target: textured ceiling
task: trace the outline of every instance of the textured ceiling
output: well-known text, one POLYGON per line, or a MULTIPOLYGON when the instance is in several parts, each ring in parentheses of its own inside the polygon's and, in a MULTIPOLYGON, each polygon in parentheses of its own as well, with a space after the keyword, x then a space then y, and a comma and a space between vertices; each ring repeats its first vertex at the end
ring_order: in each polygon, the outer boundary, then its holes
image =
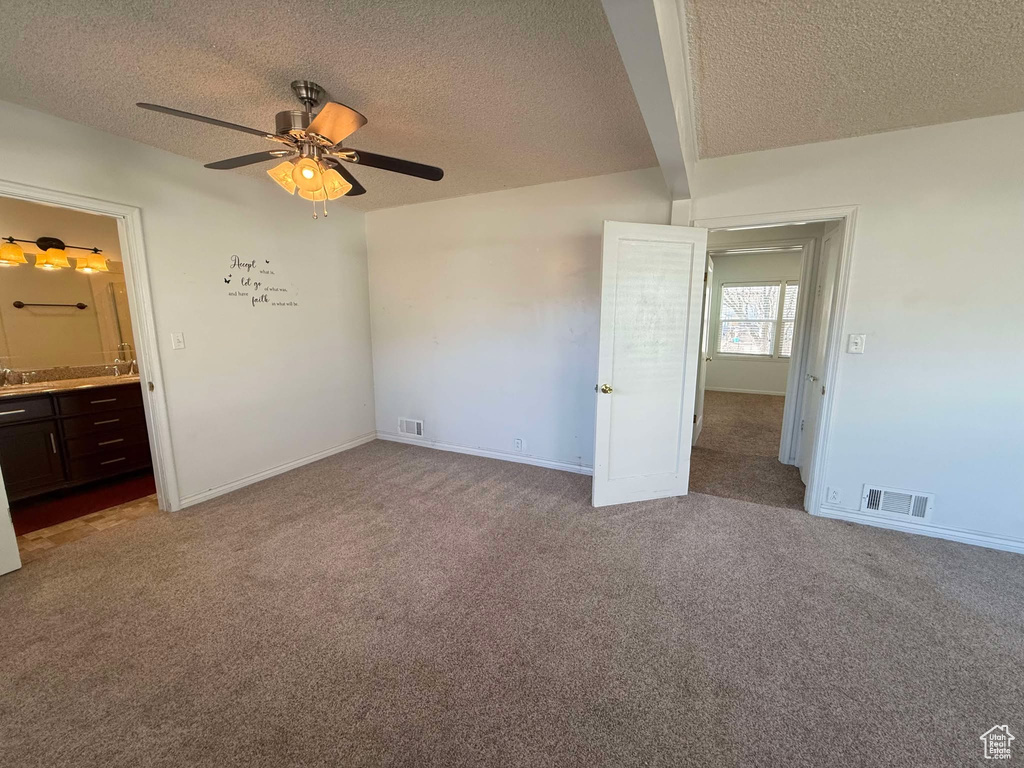
POLYGON ((691 61, 694 78, 700 156, 719 156, 1012 112, 1024 111, 1024 0, 678 0, 686 3, 691 61))
MULTIPOLYGON (((347 200, 352 207, 366 210, 654 166, 658 164, 599 0, 378 0, 262 2, 185 0, 102 2, 95 0, 4 0, 0 23, 0 97, 205 162, 274 147, 260 138, 140 110, 133 103, 148 101, 272 131, 276 111, 298 108, 288 85, 293 78, 319 81, 334 99, 360 110, 370 121, 350 139, 359 148, 443 167, 446 179, 435 183, 368 168, 353 169, 368 194, 347 200)), ((208 172, 262 174, 262 170, 208 172)))

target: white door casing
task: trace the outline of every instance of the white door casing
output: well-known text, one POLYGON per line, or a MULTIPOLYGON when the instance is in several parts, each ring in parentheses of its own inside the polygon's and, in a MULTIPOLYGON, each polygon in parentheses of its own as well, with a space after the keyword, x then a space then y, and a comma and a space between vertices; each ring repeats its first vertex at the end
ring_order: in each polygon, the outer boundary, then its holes
POLYGON ((604 229, 602 268, 602 293, 597 391, 593 505, 600 506, 681 495, 688 493, 691 440, 696 388, 707 230, 701 228, 606 221, 604 229))
POLYGON ((797 460, 802 480, 809 487, 812 483, 812 453, 818 430, 824 395, 823 389, 830 385, 826 380, 827 346, 835 296, 836 276, 844 235, 844 223, 840 222, 826 230, 822 239, 821 257, 818 268, 811 322, 811 327, 801 421, 800 445, 797 460))
POLYGON ((712 356, 710 350, 711 303, 713 296, 713 275, 714 265, 713 260, 709 254, 706 259, 701 320, 701 333, 700 352, 698 358, 697 388, 696 390, 693 431, 691 445, 695 445, 698 439, 703 426, 704 403, 707 373, 707 368, 712 356))

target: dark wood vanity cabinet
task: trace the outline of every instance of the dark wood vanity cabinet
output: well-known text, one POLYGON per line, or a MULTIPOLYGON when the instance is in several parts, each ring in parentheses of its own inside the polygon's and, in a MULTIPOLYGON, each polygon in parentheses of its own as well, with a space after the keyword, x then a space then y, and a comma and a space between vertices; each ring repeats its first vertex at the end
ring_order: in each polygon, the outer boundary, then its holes
POLYGON ((11 425, 0 428, 0 463, 9 499, 16 499, 59 487, 64 482, 64 471, 57 439, 57 422, 53 420, 11 425))
POLYGON ((121 385, 86 388, 15 397, 0 398, 0 465, 9 497, 12 501, 144 468, 151 464, 140 385, 135 382, 121 385))

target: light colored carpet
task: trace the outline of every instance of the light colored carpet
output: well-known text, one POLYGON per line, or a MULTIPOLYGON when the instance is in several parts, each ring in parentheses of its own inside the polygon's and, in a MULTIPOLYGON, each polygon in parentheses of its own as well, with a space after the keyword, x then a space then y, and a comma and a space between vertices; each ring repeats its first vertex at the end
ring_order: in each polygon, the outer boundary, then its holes
POLYGON ((805 487, 800 478, 799 469, 778 461, 785 397, 779 396, 709 391, 705 393, 703 425, 700 435, 691 455, 690 490, 695 492, 759 503, 768 506, 802 510, 805 487))
POLYGON ((777 766, 960 766, 982 762, 980 734, 996 723, 1024 730, 1024 557, 701 495, 599 509, 589 506, 589 477, 378 441, 179 513, 151 516, 68 544, 0 580, 0 764, 21 768, 113 766, 777 766))

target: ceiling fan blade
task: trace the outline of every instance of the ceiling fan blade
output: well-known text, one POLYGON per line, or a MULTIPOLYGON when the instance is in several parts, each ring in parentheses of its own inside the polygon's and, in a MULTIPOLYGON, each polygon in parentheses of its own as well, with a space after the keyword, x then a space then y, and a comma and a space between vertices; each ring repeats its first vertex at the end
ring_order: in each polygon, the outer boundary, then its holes
POLYGON ((232 169, 280 158, 293 154, 288 150, 272 150, 263 152, 254 153, 205 164, 206 168, 222 170, 227 169, 232 169))
POLYGON ((251 128, 228 122, 163 106, 147 103, 137 103, 137 106, 145 109, 201 122, 246 133, 276 140, 275 134, 269 132, 251 128))
POLYGON ((344 105, 330 101, 320 111, 307 128, 307 133, 313 133, 323 137, 333 144, 338 144, 361 127, 367 123, 367 118, 360 113, 344 105))
POLYGON ((348 183, 352 185, 352 189, 344 196, 354 196, 361 195, 366 193, 366 189, 359 183, 357 179, 346 170, 342 161, 337 158, 329 157, 328 160, 334 166, 337 171, 348 183))
POLYGON ((444 171, 440 168, 405 160, 358 150, 345 146, 346 151, 355 152, 356 158, 352 161, 359 164, 412 176, 433 181, 440 181, 444 175, 444 171))

